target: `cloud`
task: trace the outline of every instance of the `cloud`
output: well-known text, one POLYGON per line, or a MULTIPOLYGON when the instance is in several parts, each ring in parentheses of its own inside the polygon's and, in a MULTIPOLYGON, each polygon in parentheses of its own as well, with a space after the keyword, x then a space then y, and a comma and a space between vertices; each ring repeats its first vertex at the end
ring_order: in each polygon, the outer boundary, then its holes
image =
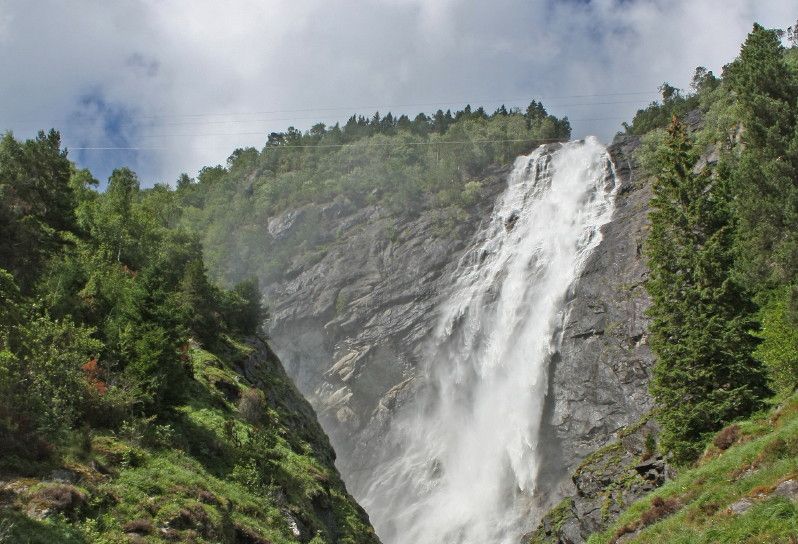
POLYGON ((222 163, 236 146, 263 146, 267 133, 293 125, 304 129, 317 120, 332 123, 356 111, 366 113, 377 109, 413 113, 471 102, 495 109, 501 101, 541 98, 552 112, 572 118, 576 137, 592 133, 606 139, 639 108, 655 97, 656 87, 665 80, 686 88, 696 65, 718 70, 735 56, 753 21, 780 28, 792 24, 798 13, 792 1, 724 0, 580 0, 560 1, 499 0, 484 2, 461 0, 320 0, 215 2, 208 0, 121 2, 90 1, 81 4, 53 1, 0 0, 0 97, 0 125, 28 138, 39 128, 58 127, 71 147, 132 147, 136 150, 84 150, 71 156, 105 179, 113 165, 131 165, 147 183, 175 180, 181 171, 193 173, 204 165, 222 163))

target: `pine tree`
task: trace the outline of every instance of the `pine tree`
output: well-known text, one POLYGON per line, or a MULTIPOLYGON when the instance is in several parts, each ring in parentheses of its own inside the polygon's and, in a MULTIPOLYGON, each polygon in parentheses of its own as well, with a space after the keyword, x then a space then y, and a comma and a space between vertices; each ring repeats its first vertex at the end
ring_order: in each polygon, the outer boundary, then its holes
POLYGON ((695 458, 703 447, 701 439, 733 419, 746 415, 758 408, 767 391, 763 369, 751 356, 757 341, 752 335, 754 306, 731 276, 734 228, 727 182, 705 171, 697 174, 692 171, 696 156, 684 126, 675 116, 668 130, 668 137, 658 156, 659 174, 656 178, 651 206, 651 228, 646 249, 651 274, 646 286, 652 298, 651 346, 657 356, 651 390, 659 408, 658 418, 662 426, 662 446, 672 452, 679 463, 695 458))

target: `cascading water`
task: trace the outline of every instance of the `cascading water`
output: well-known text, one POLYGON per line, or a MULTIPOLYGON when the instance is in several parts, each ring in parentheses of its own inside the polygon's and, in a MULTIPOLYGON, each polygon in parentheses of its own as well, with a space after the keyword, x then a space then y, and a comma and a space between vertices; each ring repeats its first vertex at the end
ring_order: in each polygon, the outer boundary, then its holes
POLYGON ((564 318, 566 296, 591 250, 600 243, 600 227, 610 220, 615 189, 613 168, 607 151, 594 137, 584 141, 567 143, 558 148, 542 147, 527 156, 518 158, 489 224, 482 230, 460 264, 455 285, 441 310, 438 325, 431 339, 421 387, 415 399, 396 415, 387 439, 384 460, 360 498, 383 541, 389 544, 515 544, 527 525, 534 495, 545 490, 536 489, 539 461, 538 446, 541 415, 547 388, 547 366, 559 342, 557 333, 564 318))

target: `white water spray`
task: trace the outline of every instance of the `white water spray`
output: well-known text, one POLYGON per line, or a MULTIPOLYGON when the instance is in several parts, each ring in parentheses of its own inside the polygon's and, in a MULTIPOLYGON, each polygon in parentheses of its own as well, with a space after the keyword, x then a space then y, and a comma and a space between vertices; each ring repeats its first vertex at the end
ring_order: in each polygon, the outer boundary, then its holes
POLYGON ((412 406, 406 406, 395 419, 390 432, 385 459, 361 499, 385 544, 516 544, 527 525, 534 494, 546 491, 537 489, 539 427, 548 384, 547 367, 559 341, 557 333, 563 321, 566 295, 589 255, 600 241, 600 227, 611 218, 615 187, 613 170, 607 150, 592 137, 585 141, 568 143, 555 150, 543 147, 517 160, 507 186, 487 227, 481 231, 460 264, 452 290, 441 312, 423 372, 425 382, 412 406))

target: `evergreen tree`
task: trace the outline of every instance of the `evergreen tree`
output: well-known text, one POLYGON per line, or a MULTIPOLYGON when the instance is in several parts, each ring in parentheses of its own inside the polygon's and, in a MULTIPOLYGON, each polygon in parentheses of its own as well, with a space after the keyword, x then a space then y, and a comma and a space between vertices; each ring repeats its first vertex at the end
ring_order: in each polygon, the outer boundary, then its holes
POLYGON ((760 293, 786 283, 795 284, 798 273, 798 219, 798 97, 798 76, 785 62, 784 51, 776 32, 756 25, 745 41, 738 59, 726 68, 725 74, 740 106, 743 144, 738 163, 733 172, 734 188, 737 195, 736 210, 740 222, 737 267, 748 287, 760 293))
POLYGON ((751 356, 757 341, 752 335, 754 307, 729 272, 732 268, 734 223, 731 215, 728 185, 722 178, 710 176, 707 171, 697 174, 693 172, 696 156, 683 124, 675 116, 668 130, 668 139, 658 155, 659 174, 655 181, 650 215, 651 227, 646 249, 650 273, 647 288, 652 298, 651 317, 651 345, 657 357, 650 389, 659 407, 658 418, 662 426, 662 446, 673 452, 677 461, 684 462, 693 458, 703 449, 702 438, 734 419, 748 414, 759 407, 767 391, 763 369, 751 356))
POLYGON ((70 182, 72 167, 64 152, 60 148, 60 134, 52 129, 49 133, 40 132, 35 140, 19 142, 8 132, 0 140, 0 266, 12 273, 23 292, 27 293, 31 290, 45 261, 64 244, 63 232, 75 231, 74 196, 70 182))

